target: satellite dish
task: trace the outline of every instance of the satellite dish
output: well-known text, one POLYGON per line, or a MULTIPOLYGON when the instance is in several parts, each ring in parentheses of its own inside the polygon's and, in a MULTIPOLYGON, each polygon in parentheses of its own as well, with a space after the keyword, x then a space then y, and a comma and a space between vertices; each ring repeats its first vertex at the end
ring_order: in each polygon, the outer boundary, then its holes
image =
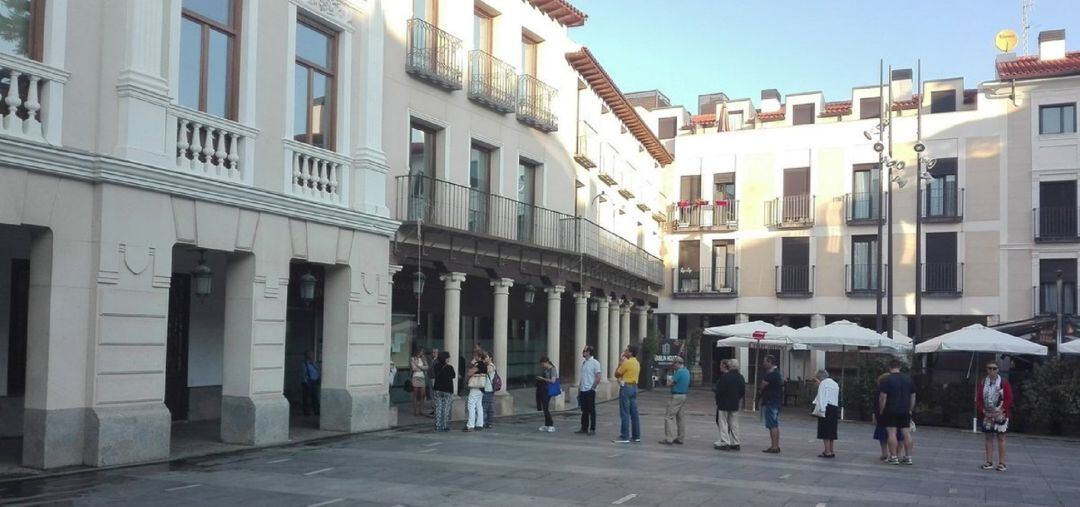
POLYGON ((1011 52, 1016 46, 1019 39, 1015 31, 1008 29, 1003 29, 996 34, 995 39, 995 45, 1001 52, 1006 53, 1011 52))

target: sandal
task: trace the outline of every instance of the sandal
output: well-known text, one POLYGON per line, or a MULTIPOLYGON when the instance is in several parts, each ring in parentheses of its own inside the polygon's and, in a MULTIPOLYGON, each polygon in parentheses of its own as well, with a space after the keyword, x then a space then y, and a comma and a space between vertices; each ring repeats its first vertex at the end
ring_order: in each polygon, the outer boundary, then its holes
POLYGON ((999 463, 996 468, 996 471, 1003 472, 1007 471, 1007 466, 1003 463, 999 463))
POLYGON ((989 470, 994 469, 994 466, 992 462, 988 461, 986 462, 984 462, 984 463, 981 467, 982 470, 989 470))

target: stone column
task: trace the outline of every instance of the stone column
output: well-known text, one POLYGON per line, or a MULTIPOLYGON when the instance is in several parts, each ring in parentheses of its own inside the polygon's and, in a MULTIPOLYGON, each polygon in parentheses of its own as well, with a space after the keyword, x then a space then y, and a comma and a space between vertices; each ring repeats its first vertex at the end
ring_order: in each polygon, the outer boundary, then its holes
POLYGON ((641 344, 647 336, 648 330, 648 313, 650 308, 647 304, 643 306, 637 306, 636 308, 638 320, 638 327, 635 346, 640 348, 641 344))
POLYGON ((444 282, 444 347, 450 356, 449 360, 454 367, 458 378, 454 378, 454 394, 458 393, 457 383, 459 378, 465 372, 457 372, 458 364, 458 359, 460 355, 460 301, 462 284, 465 280, 465 273, 457 272, 451 272, 440 276, 440 280, 444 282))
POLYGON ((577 355, 585 348, 587 342, 586 335, 588 298, 591 296, 589 291, 574 293, 575 309, 575 322, 574 347, 575 358, 574 379, 575 385, 580 386, 582 379, 581 371, 582 365, 581 360, 576 359, 577 355))
POLYGON ((667 339, 678 339, 679 335, 679 315, 674 313, 670 313, 668 319, 667 339))
MULTIPOLYGON (((825 368, 826 362, 826 355, 824 350, 811 350, 811 367, 815 373, 819 369, 825 368)), ((826 324, 824 315, 819 314, 811 315, 810 326, 812 328, 822 327, 826 324)))
MULTIPOLYGON (((561 296, 566 288, 561 285, 557 285, 545 289, 547 296, 547 355, 553 363, 558 364, 560 356, 561 318, 561 296)), ((564 370, 560 369, 560 375, 561 377, 564 370)))
MULTIPOLYGON (((490 282, 494 292, 493 319, 493 354, 495 358, 496 370, 502 378, 506 379, 507 357, 508 348, 507 341, 508 304, 509 290, 513 285, 513 280, 508 278, 501 278, 490 282)), ((504 381, 504 388, 494 394, 498 396, 507 396, 504 381)))
POLYGON ((893 327, 894 333, 900 333, 906 336, 910 336, 908 332, 908 319, 906 315, 893 315, 893 327))
MULTIPOLYGON (((358 97, 360 101, 357 142, 353 155, 355 161, 351 193, 352 208, 380 216, 389 216, 389 211, 386 205, 386 181, 389 165, 383 149, 384 84, 384 43, 386 36, 383 0, 368 0, 368 19, 358 33, 361 40, 359 51, 362 55, 354 64, 356 69, 358 97)), ((458 366, 455 358, 452 364, 458 366)))
MULTIPOLYGON (((164 78, 163 60, 163 46, 169 38, 162 37, 167 24, 165 9, 166 2, 154 1, 128 0, 116 17, 110 23, 124 34, 124 67, 119 73, 116 80, 117 104, 117 116, 114 124, 118 129, 114 154, 121 158, 164 167, 175 162, 171 150, 163 149, 169 143, 166 112, 170 102, 168 81, 164 78)), ((118 12, 121 4, 115 2, 114 6, 118 12)), ((171 140, 175 142, 175 134, 171 140)))
POLYGON ((620 330, 619 338, 620 350, 625 350, 630 344, 630 317, 632 304, 628 302, 620 306, 620 330))
POLYGON ((620 307, 617 299, 612 299, 609 314, 609 325, 608 329, 609 333, 608 339, 609 347, 609 360, 610 364, 608 376, 612 381, 616 380, 614 375, 619 363, 619 358, 623 351, 619 346, 620 326, 620 307))
POLYGON ((610 347, 609 336, 609 314, 610 298, 606 296, 598 297, 597 330, 597 360, 601 363, 602 378, 602 391, 606 397, 611 397, 608 389, 610 385, 608 379, 613 376, 613 372, 617 363, 612 361, 615 354, 613 350, 609 352, 610 347))

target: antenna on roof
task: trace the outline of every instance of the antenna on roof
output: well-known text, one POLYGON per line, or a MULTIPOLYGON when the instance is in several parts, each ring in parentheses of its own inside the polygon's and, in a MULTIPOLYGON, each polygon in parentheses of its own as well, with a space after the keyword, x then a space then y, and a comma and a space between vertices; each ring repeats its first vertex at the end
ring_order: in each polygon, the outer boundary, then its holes
POLYGON ((1022 49, 1025 56, 1029 54, 1028 45, 1028 36, 1030 25, 1030 13, 1034 6, 1035 0, 1021 0, 1022 15, 1021 24, 1021 33, 1022 49))

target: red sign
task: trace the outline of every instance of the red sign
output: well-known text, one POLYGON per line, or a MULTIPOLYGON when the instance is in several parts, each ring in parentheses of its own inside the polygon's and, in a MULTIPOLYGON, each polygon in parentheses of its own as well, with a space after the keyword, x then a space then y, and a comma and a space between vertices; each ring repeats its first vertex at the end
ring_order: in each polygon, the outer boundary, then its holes
POLYGON ((767 332, 763 331, 754 331, 752 334, 753 339, 757 340, 759 341, 764 339, 767 332))

